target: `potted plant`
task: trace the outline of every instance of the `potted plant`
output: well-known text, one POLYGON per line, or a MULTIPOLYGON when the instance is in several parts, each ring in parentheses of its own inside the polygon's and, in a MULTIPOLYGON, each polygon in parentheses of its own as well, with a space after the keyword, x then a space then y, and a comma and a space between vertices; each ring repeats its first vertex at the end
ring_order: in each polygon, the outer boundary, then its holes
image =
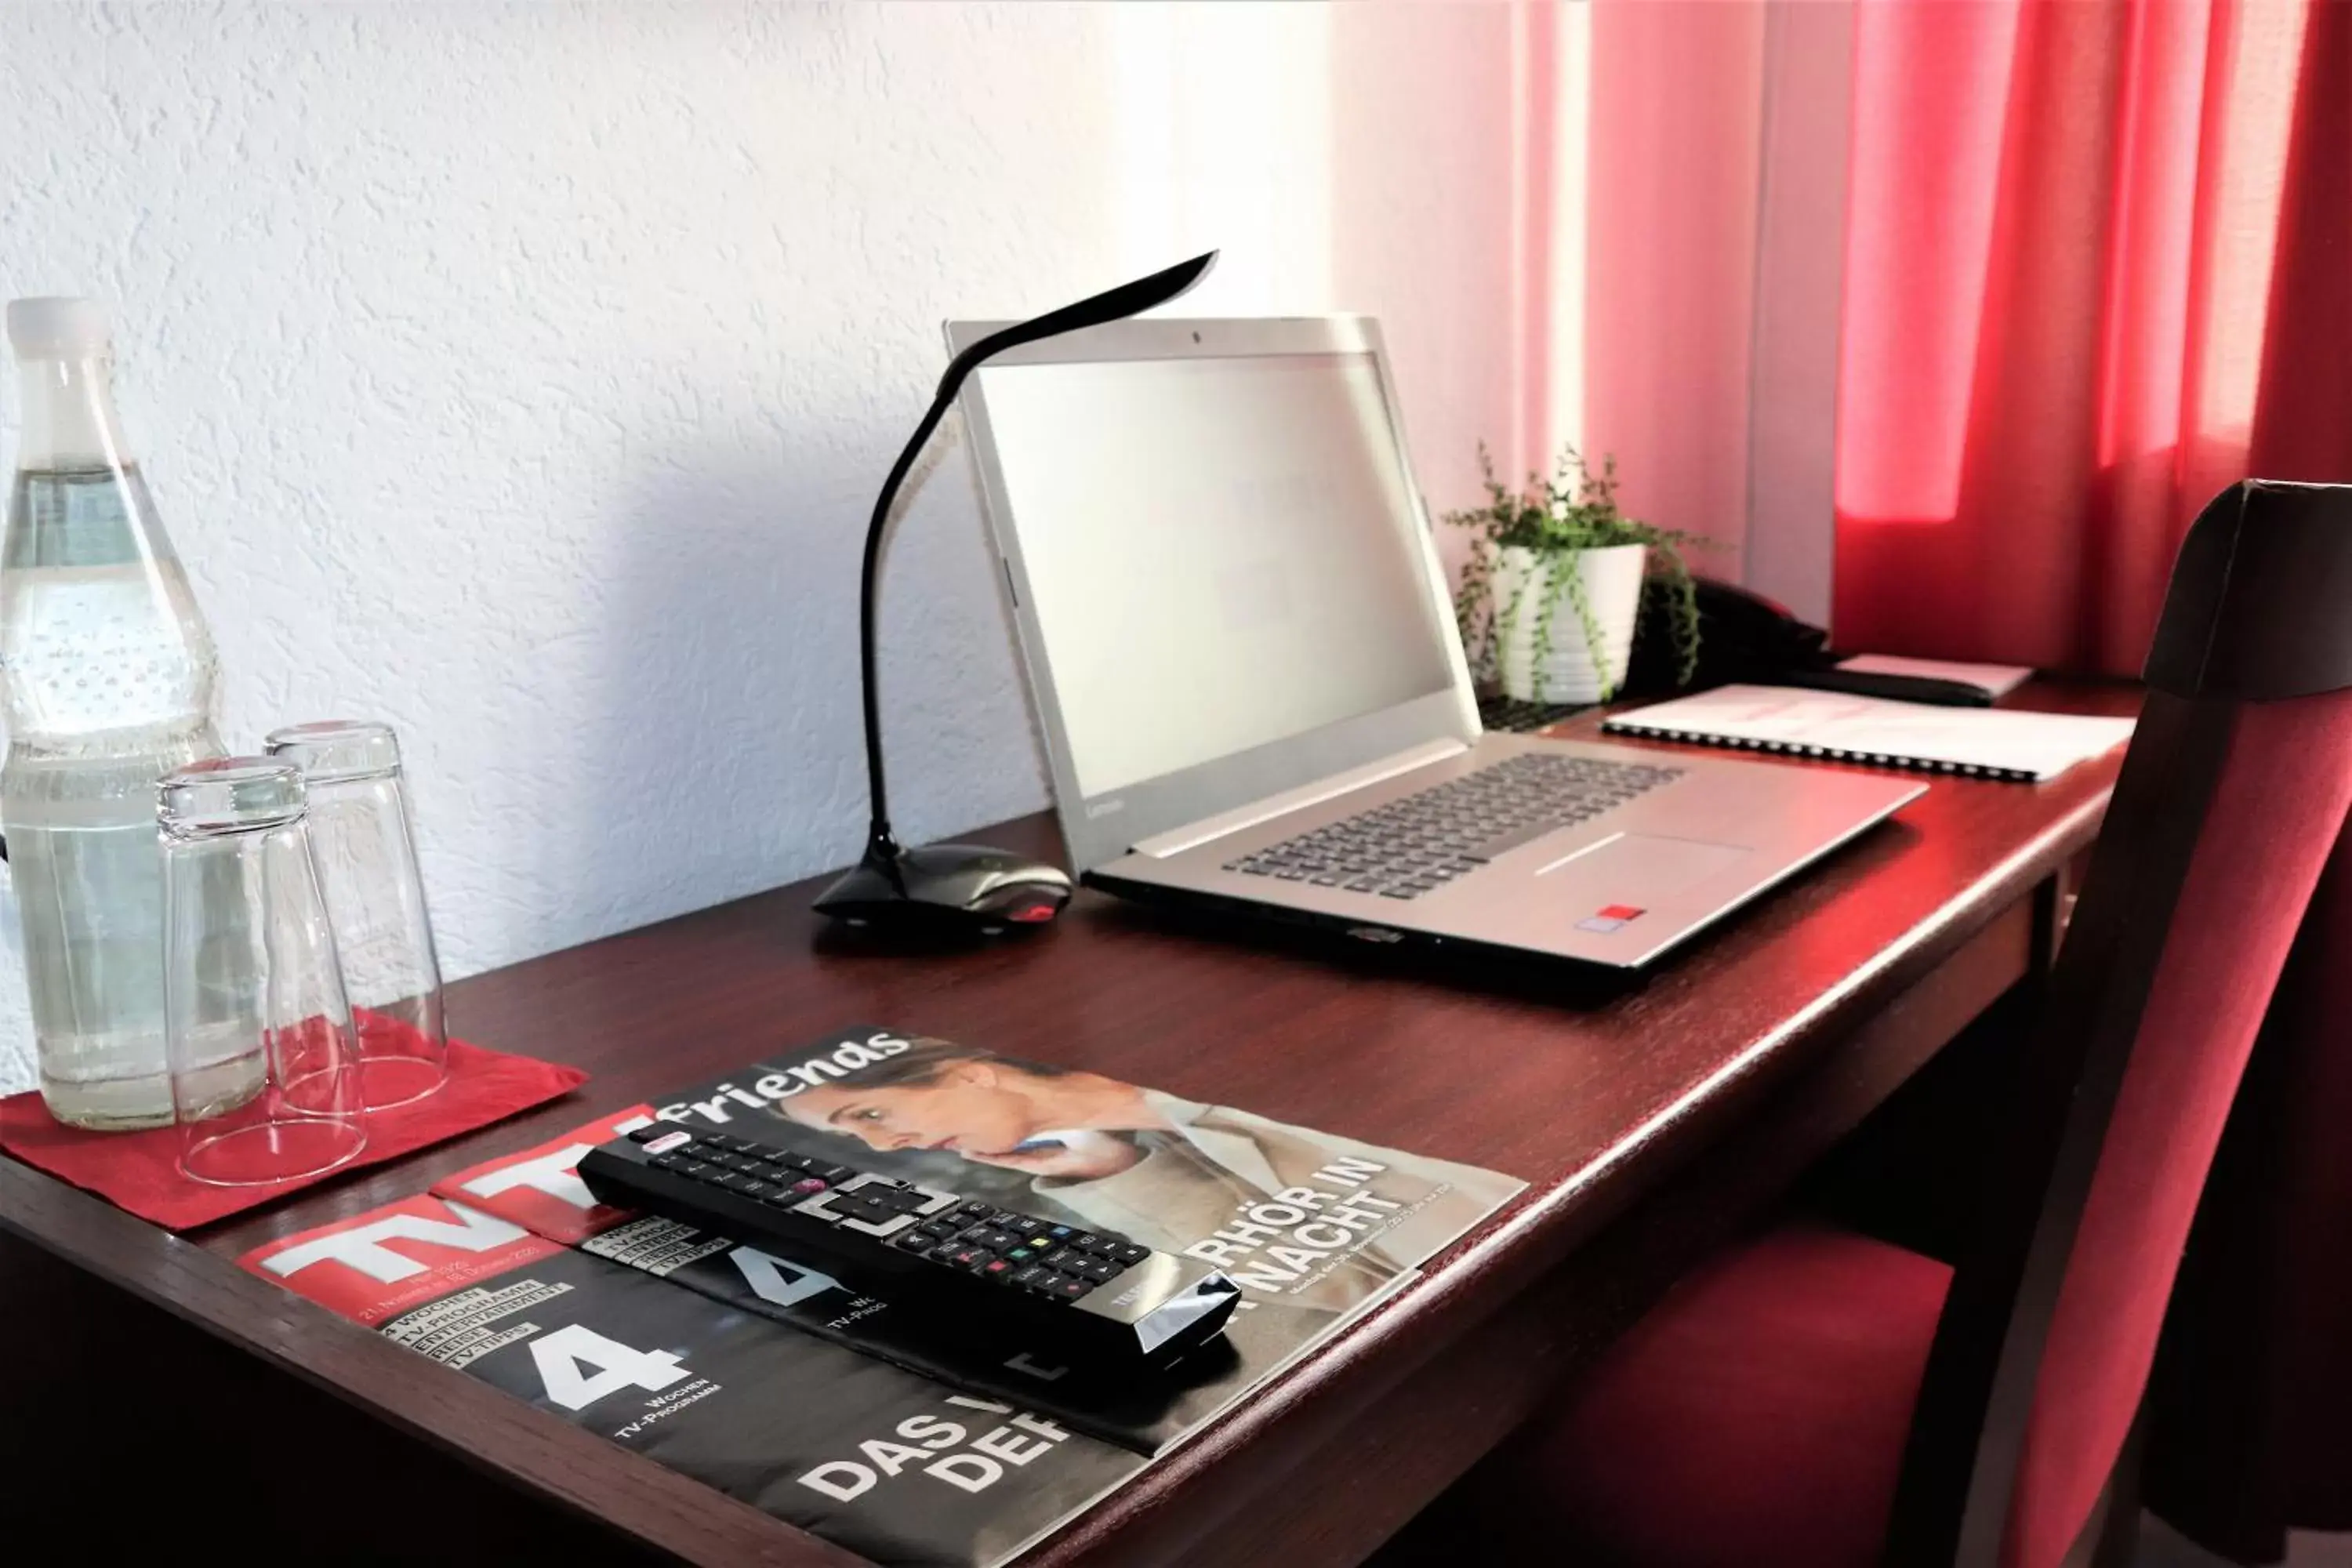
POLYGON ((1548 702, 1605 702, 1621 688, 1628 667, 1645 577, 1657 576, 1669 597, 1679 684, 1687 684, 1696 669, 1699 632, 1695 590, 1683 551, 1708 542, 1629 518, 1619 508, 1613 456, 1596 475, 1575 447, 1564 447, 1549 479, 1530 472, 1525 488, 1515 493, 1497 479, 1489 450, 1481 443, 1480 458, 1488 501, 1483 508, 1449 513, 1444 521, 1475 531, 1455 598, 1457 620, 1478 676, 1496 680, 1510 699, 1548 702), (1572 615, 1571 637, 1559 636, 1562 607, 1572 615))

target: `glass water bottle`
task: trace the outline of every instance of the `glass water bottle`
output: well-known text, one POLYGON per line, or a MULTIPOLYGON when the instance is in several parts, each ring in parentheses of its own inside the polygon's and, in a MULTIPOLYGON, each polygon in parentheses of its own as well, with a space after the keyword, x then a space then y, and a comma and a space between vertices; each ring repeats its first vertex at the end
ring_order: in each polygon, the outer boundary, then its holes
POLYGON ((23 385, 21 443, 0 551, 0 713, 5 713, 8 749, 0 773, 0 822, 22 923, 41 1092, 58 1121, 91 1128, 123 1129, 171 1123, 174 1108, 166 1065, 157 784, 165 773, 217 753, 215 647, 121 433, 110 391, 110 342, 104 312, 87 299, 26 299, 8 304, 5 323, 23 385))

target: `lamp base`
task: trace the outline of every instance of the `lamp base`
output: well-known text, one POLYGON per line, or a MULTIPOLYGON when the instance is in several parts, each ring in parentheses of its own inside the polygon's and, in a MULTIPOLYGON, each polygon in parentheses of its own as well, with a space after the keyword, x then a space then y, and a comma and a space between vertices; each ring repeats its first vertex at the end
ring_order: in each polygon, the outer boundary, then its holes
POLYGON ((1070 878, 1058 868, 990 847, 942 843, 903 850, 890 844, 871 847, 861 863, 835 882, 815 902, 814 909, 852 927, 932 933, 960 931, 985 936, 1049 923, 1067 902, 1073 890, 1070 878))

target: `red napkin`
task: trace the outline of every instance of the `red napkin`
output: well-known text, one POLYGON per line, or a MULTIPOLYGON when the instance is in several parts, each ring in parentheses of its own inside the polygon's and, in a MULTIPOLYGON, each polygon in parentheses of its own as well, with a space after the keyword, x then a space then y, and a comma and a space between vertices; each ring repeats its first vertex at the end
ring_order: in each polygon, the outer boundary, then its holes
POLYGON ((0 1100, 0 1150, 171 1230, 189 1229, 253 1207, 334 1175, 394 1159, 495 1122, 568 1092, 587 1079, 582 1069, 502 1053, 453 1039, 448 1044, 449 1078, 438 1090, 423 1100, 369 1116, 367 1145, 354 1161, 321 1175, 263 1187, 208 1187, 178 1173, 178 1129, 167 1126, 131 1133, 100 1133, 66 1126, 52 1120, 36 1091, 0 1100))

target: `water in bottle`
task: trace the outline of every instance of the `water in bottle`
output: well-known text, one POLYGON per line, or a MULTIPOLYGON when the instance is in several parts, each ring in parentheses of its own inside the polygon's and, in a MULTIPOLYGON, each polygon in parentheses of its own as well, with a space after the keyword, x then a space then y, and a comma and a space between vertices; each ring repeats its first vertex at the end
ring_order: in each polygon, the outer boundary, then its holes
POLYGON ((24 385, 22 440, 0 548, 0 713, 5 713, 8 749, 0 774, 0 824, 21 921, 42 1095, 58 1120, 95 1129, 168 1124, 173 1117, 163 1017, 162 882, 155 801, 160 776, 195 759, 217 755, 215 646, 125 442, 111 402, 110 339, 104 314, 89 300, 41 299, 11 301, 5 323, 24 385))

